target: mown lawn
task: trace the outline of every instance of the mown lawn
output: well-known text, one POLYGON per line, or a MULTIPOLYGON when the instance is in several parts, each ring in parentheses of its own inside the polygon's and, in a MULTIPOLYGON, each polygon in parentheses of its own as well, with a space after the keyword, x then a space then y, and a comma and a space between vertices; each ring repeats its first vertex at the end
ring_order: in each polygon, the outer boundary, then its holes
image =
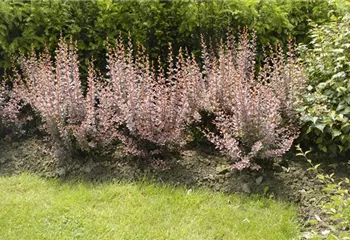
POLYGON ((299 232, 296 208, 286 204, 266 199, 251 198, 233 195, 229 196, 222 194, 199 190, 191 191, 181 188, 177 188, 146 183, 106 183, 102 184, 80 183, 62 183, 56 180, 47 180, 27 174, 17 176, 7 177, 0 177, 0 239, 122 239, 134 240, 139 239, 189 239, 193 240, 218 239, 279 239, 296 239, 299 232))

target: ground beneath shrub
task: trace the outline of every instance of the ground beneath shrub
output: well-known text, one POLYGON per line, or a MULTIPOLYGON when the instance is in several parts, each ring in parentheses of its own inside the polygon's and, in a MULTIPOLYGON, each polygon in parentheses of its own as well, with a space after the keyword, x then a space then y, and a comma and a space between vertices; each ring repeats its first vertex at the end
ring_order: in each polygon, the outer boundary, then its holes
MULTIPOLYGON (((230 163, 228 159, 217 154, 210 154, 208 150, 200 151, 195 148, 189 148, 177 156, 173 156, 161 161, 154 161, 147 164, 133 160, 117 152, 111 157, 95 157, 91 156, 76 158, 70 161, 62 162, 57 161, 52 155, 52 151, 42 139, 36 138, 30 138, 23 141, 0 143, 0 175, 11 175, 23 172, 32 172, 44 177, 56 177, 64 180, 79 179, 89 181, 104 181, 115 180, 132 181, 147 180, 174 185, 185 185, 188 189, 202 187, 227 193, 257 194, 299 204, 299 213, 305 228, 307 229, 307 219, 315 218, 315 214, 319 214, 317 205, 323 196, 321 190, 322 186, 315 177, 313 173, 307 170, 310 166, 306 160, 295 157, 295 153, 289 153, 284 159, 277 159, 267 168, 254 172, 244 172, 232 171, 228 169, 230 163)), ((324 170, 329 173, 335 173, 335 177, 341 177, 349 175, 349 169, 346 161, 322 159, 318 156, 312 156, 316 163, 321 161, 324 170)))

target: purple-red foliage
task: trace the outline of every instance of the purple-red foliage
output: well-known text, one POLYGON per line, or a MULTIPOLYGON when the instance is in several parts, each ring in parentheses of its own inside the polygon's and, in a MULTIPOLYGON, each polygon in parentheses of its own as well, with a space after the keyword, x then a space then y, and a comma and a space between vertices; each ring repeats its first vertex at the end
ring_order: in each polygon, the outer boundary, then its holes
POLYGON ((21 59, 21 68, 23 72, 23 78, 17 73, 18 84, 15 89, 18 95, 22 98, 24 102, 30 104, 35 111, 41 116, 43 124, 43 128, 50 136, 53 141, 60 147, 64 147, 65 150, 72 150, 74 147, 82 150, 88 150, 93 146, 93 142, 88 138, 94 134, 94 107, 95 99, 91 97, 94 93, 94 85, 93 81, 94 73, 91 67, 89 74, 89 87, 86 99, 82 93, 78 63, 78 58, 76 46, 72 41, 68 43, 61 39, 56 52, 55 59, 53 62, 48 51, 43 53, 38 56, 33 53, 30 57, 21 59))
POLYGON ((256 169, 260 168, 254 161, 258 158, 269 158, 283 155, 291 146, 298 133, 298 129, 295 123, 296 115, 293 104, 297 99, 304 81, 304 76, 291 51, 286 56, 279 46, 266 60, 266 63, 256 77, 255 70, 256 51, 254 34, 250 40, 248 32, 244 31, 240 36, 237 44, 231 36, 226 39, 226 43, 219 46, 218 58, 207 51, 203 44, 203 55, 206 84, 204 98, 199 107, 215 114, 215 123, 218 133, 206 131, 207 138, 212 142, 224 153, 235 161, 231 168, 241 170, 247 168, 256 169))
POLYGON ((5 137, 10 137, 16 134, 20 130, 21 122, 18 118, 19 110, 20 108, 19 99, 15 94, 14 92, 8 89, 5 85, 0 83, 0 135, 5 135, 5 137))
MULTIPOLYGON (((126 152, 139 157, 151 157, 165 150, 180 146, 185 143, 188 135, 187 127, 194 121, 201 120, 197 110, 204 110, 214 115, 217 132, 206 131, 207 137, 222 151, 235 161, 231 168, 239 169, 250 168, 257 169, 256 159, 280 156, 288 150, 298 133, 294 104, 303 85, 304 77, 291 50, 286 56, 279 47, 266 58, 266 63, 256 76, 255 69, 256 50, 254 35, 250 41, 248 31, 243 31, 237 44, 232 37, 228 37, 225 44, 221 44, 217 56, 207 50, 203 43, 203 71, 198 65, 193 55, 181 50, 174 60, 171 46, 169 46, 168 68, 156 70, 141 46, 135 53, 132 45, 124 46, 121 39, 117 40, 115 48, 108 47, 107 62, 107 78, 98 77, 93 65, 89 65, 88 88, 85 97, 81 89, 76 46, 61 40, 56 51, 55 61, 51 60, 50 54, 46 52, 38 56, 34 54, 22 60, 23 79, 17 74, 16 94, 22 97, 24 102, 30 104, 42 119, 44 128, 55 142, 68 149, 78 148, 87 151, 98 146, 110 146, 116 143, 122 143, 126 152)), ((1 104, 2 96, 0 91, 0 112, 4 111, 1 104)))
POLYGON ((160 68, 157 72, 153 67, 143 49, 139 47, 134 58, 133 47, 130 43, 127 49, 119 39, 115 48, 109 48, 107 58, 108 75, 105 85, 99 87, 98 91, 99 107, 98 111, 99 127, 99 133, 106 141, 112 141, 117 138, 123 143, 127 152, 137 156, 148 157, 165 149, 181 146, 186 140, 186 128, 196 115, 196 104, 200 89, 199 85, 203 84, 200 70, 193 56, 185 53, 181 50, 174 65, 170 46, 168 62, 169 66, 166 72, 160 68))
POLYGON ((37 113, 41 116, 44 130, 50 135, 53 141, 66 150, 77 148, 84 151, 88 151, 97 146, 109 146, 116 143, 121 142, 127 152, 137 156, 148 157, 165 149, 181 145, 186 141, 186 128, 194 118, 198 116, 196 109, 202 77, 199 67, 193 57, 181 50, 174 65, 171 50, 169 56, 169 67, 166 72, 162 69, 156 71, 153 67, 141 46, 134 56, 131 43, 126 49, 121 40, 117 41, 117 47, 108 49, 107 78, 97 77, 93 64, 90 65, 88 79, 88 91, 84 97, 81 87, 76 46, 72 42, 68 43, 61 39, 53 62, 48 51, 37 56, 33 53, 30 57, 22 59, 21 63, 23 78, 17 72, 17 80, 20 84, 15 89, 17 94, 22 97, 24 102, 30 104, 37 113))

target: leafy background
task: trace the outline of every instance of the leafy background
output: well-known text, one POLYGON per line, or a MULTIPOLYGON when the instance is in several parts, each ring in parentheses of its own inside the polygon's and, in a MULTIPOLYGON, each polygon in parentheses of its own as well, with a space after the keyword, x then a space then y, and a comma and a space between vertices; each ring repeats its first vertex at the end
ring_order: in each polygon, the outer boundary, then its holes
POLYGON ((145 47, 152 60, 156 61, 158 56, 164 59, 168 54, 168 43, 172 43, 175 53, 182 46, 193 52, 198 57, 201 49, 200 42, 201 36, 215 44, 224 36, 229 28, 237 32, 245 26, 256 31, 259 52, 262 60, 262 48, 278 41, 285 48, 291 35, 303 47, 302 56, 309 79, 308 93, 305 97, 304 106, 301 110, 303 116, 302 120, 305 125, 303 137, 309 144, 313 144, 323 151, 334 154, 343 153, 350 149, 349 128, 349 42, 349 15, 345 16, 349 9, 350 1, 342 0, 321 1, 317 0, 300 1, 290 0, 281 1, 275 0, 268 0, 193 1, 189 0, 177 1, 101 1, 0 1, 0 83, 21 54, 29 54, 33 48, 37 52, 43 51, 46 46, 53 54, 61 34, 66 37, 72 36, 78 43, 81 77, 85 87, 89 60, 94 57, 96 67, 105 73, 106 38, 111 42, 121 34, 126 42, 129 36, 134 45, 141 44, 145 47))
POLYGON ((167 55, 167 48, 170 41, 173 45, 175 50, 181 47, 185 47, 197 54, 200 50, 200 37, 201 33, 207 41, 211 40, 215 44, 219 39, 223 38, 228 28, 236 30, 246 26, 256 31, 259 46, 265 46, 269 43, 280 42, 285 46, 289 36, 294 36, 298 42, 308 43, 310 39, 307 35, 311 27, 310 20, 319 24, 330 20, 331 16, 341 14, 343 2, 313 1, 275 1, 254 0, 242 1, 235 0, 227 1, 158 1, 30 1, 26 2, 10 1, 0 1, 0 56, 0 76, 12 65, 12 59, 16 60, 19 52, 26 54, 32 50, 42 51, 46 45, 53 52, 61 33, 65 36, 72 36, 78 43, 81 66, 84 79, 87 71, 87 64, 92 55, 97 61, 97 66, 103 70, 105 55, 105 39, 114 39, 121 33, 125 39, 129 34, 134 43, 144 45, 153 60, 159 56, 164 59, 167 55), (333 10, 331 14, 323 9, 333 10))

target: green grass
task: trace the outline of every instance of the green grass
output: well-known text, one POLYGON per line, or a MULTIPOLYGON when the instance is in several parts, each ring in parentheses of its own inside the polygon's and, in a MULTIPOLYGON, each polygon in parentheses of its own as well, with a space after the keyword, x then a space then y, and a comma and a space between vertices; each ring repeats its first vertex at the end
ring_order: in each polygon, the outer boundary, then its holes
POLYGON ((147 183, 106 183, 102 184, 80 183, 61 183, 56 180, 46 180, 27 174, 18 176, 6 177, 0 177, 0 239, 27 239, 126 239, 130 240, 143 239, 189 239, 193 240, 218 239, 274 239, 278 240, 287 239, 296 239, 299 232, 299 228, 296 218, 296 208, 282 203, 266 199, 250 198, 234 195, 229 196, 202 190, 188 191, 186 189, 155 185, 147 183))

